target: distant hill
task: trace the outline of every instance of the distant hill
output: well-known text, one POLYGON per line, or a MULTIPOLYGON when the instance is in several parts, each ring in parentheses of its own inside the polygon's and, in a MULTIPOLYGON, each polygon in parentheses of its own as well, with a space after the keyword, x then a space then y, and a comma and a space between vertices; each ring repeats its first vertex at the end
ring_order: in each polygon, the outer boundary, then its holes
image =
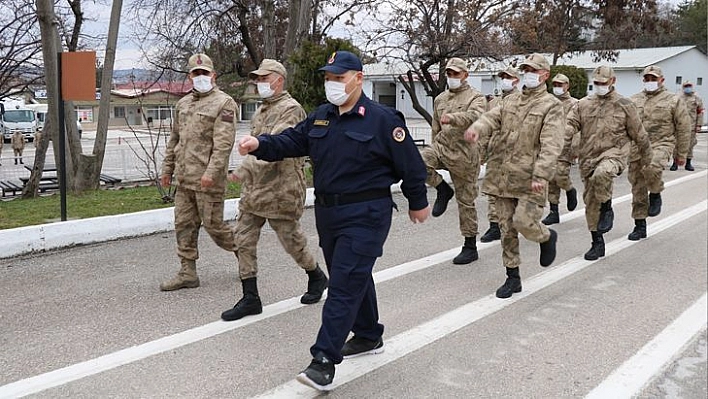
POLYGON ((113 84, 123 84, 128 83, 132 81, 148 81, 155 80, 159 76, 158 72, 145 69, 123 69, 119 70, 113 70, 113 84))

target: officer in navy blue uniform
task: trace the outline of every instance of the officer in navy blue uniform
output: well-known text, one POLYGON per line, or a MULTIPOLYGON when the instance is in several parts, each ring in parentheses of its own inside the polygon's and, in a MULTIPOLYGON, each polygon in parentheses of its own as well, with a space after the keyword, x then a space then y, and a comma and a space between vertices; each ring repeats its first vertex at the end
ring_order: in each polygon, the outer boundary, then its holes
POLYGON ((296 379, 319 390, 327 390, 333 381, 335 366, 345 357, 383 352, 383 326, 379 321, 376 295, 372 272, 376 258, 381 256, 391 223, 392 211, 396 206, 391 197, 390 185, 402 180, 401 189, 409 204, 409 218, 415 223, 426 221, 430 211, 426 195, 426 168, 418 150, 408 133, 403 116, 400 112, 370 100, 362 91, 363 76, 361 60, 348 51, 336 51, 320 70, 325 72, 325 90, 329 103, 320 106, 298 125, 277 135, 246 136, 239 141, 239 152, 243 155, 250 153, 263 160, 278 161, 284 158, 309 155, 314 165, 315 213, 320 246, 323 252, 330 278, 328 293, 323 309, 322 322, 315 344, 311 348, 312 362, 296 379), (351 330, 354 336, 344 344, 351 330))

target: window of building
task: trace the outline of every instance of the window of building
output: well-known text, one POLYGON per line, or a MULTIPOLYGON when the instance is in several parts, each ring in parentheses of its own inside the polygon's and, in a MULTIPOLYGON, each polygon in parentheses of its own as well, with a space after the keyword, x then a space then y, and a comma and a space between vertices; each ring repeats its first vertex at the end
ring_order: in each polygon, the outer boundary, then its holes
POLYGON ((676 85, 681 85, 682 83, 682 76, 677 76, 676 79, 676 85))
POLYGON ((241 109, 241 119, 244 120, 251 120, 258 106, 258 104, 254 102, 248 102, 250 103, 246 103, 242 104, 241 109))
POLYGON ((125 107, 123 106, 118 106, 114 107, 114 118, 125 118, 125 107))
POLYGON ((696 83, 697 86, 702 86, 702 77, 698 77, 696 83))
POLYGON ((93 107, 89 106, 76 106, 75 109, 77 115, 77 119, 79 119, 83 122, 93 122, 93 107))

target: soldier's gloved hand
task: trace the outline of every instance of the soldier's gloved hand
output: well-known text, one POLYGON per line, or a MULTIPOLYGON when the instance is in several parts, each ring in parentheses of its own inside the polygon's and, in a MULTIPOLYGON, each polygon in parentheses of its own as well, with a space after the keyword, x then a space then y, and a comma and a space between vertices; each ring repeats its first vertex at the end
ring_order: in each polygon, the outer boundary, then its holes
POLYGON ((160 183, 162 187, 169 187, 171 183, 171 175, 170 175, 165 174, 161 176, 160 183))
POLYGON ((542 180, 532 180, 531 185, 531 190, 536 193, 540 193, 543 192, 544 188, 545 188, 546 182, 542 180))
POLYGON ((256 150, 259 146, 259 142, 257 138, 252 136, 245 136, 239 140, 238 150, 240 155, 246 155, 251 152, 256 150))
POLYGON ((204 175, 203 175, 200 180, 201 186, 203 188, 208 188, 213 186, 214 185, 214 181, 213 180, 210 176, 204 175))
POLYGON ((464 139, 469 142, 474 143, 476 143, 479 138, 479 136, 478 132, 477 132, 471 128, 470 128, 465 131, 464 135, 464 139))
POLYGON ((410 220, 414 223, 421 223, 425 222, 428 218, 430 214, 431 210, 430 209, 430 205, 425 208, 420 210, 409 210, 409 216, 410 220))

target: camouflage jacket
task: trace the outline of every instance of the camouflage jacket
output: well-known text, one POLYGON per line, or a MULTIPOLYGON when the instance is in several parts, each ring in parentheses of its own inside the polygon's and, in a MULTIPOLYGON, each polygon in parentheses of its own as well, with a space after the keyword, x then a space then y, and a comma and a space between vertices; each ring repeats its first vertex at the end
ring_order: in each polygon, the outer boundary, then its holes
MULTIPOLYGON (((268 162, 256 159, 254 155, 248 155, 235 173, 242 179, 242 190, 239 205, 240 211, 255 214, 265 218, 295 220, 299 219, 303 212, 306 193, 306 184, 304 172, 305 157, 289 158, 276 162, 268 162)), ((251 125, 251 135, 256 136, 277 134, 305 119, 307 115, 301 105, 286 92, 276 96, 266 99, 254 115, 251 125)))
POLYGON ((23 134, 19 132, 15 132, 11 137, 11 145, 13 150, 20 150, 24 149, 25 145, 25 139, 23 134))
POLYGON ((531 180, 548 181, 554 177, 557 159, 563 145, 563 112, 561 102, 545 90, 545 84, 533 89, 524 88, 520 94, 508 96, 502 100, 499 106, 485 113, 472 127, 479 135, 480 148, 488 148, 489 164, 496 166, 487 170, 482 189, 484 193, 502 197, 523 199, 544 206, 547 198, 547 188, 541 193, 531 192, 531 180))
POLYGON ((488 103, 487 110, 491 110, 492 109, 500 104, 502 99, 512 94, 516 94, 520 92, 518 88, 515 85, 512 90, 508 91, 502 91, 501 95, 494 96, 488 103))
MULTIPOLYGON (((561 96, 556 97, 562 102, 564 113, 564 117, 566 117, 572 108, 577 104, 579 100, 573 97, 567 92, 561 96)), ((563 162, 570 163, 572 162, 572 136, 565 139, 564 145, 558 160, 563 162)), ((564 127, 565 129, 565 122, 564 127)))
MULTIPOLYGON (((641 91, 630 98, 636 106, 644 128, 649 138, 652 148, 666 147, 669 153, 673 153, 675 146, 679 157, 685 159, 689 147, 691 136, 691 131, 694 127, 689 116, 687 108, 682 99, 662 87, 654 92, 641 91)), ((639 151, 636 145, 632 145, 630 152, 630 161, 635 161, 640 159, 639 151)))
POLYGON ((637 143, 641 156, 643 165, 649 165, 652 155, 649 139, 643 127, 637 110, 632 101, 620 95, 614 89, 605 96, 591 95, 579 100, 577 106, 572 108, 567 117, 567 122, 565 139, 571 138, 576 132, 580 132, 580 142, 579 155, 581 176, 585 178, 589 177, 600 162, 606 159, 613 159, 619 161, 622 165, 621 170, 625 169, 631 141, 637 143))
POLYGON ((162 175, 174 175, 177 186, 192 190, 224 195, 230 155, 235 141, 235 124, 238 108, 232 97, 216 88, 210 91, 202 94, 195 91, 179 100, 175 107, 175 116, 162 167, 162 175), (211 177, 214 182, 213 186, 205 189, 201 189, 201 178, 205 175, 211 177))
POLYGON ((702 99, 695 93, 688 95, 684 93, 680 95, 684 101, 688 109, 688 112, 692 122, 692 128, 695 128, 695 126, 702 126, 702 118, 700 115, 704 108, 702 99))
POLYGON ((464 153, 476 148, 464 140, 464 131, 485 111, 487 104, 485 96, 465 82, 462 86, 456 89, 451 89, 444 92, 434 99, 434 111, 432 125, 432 140, 437 142, 446 148, 464 153), (451 121, 449 124, 440 124, 440 118, 446 114, 450 115, 451 121))

